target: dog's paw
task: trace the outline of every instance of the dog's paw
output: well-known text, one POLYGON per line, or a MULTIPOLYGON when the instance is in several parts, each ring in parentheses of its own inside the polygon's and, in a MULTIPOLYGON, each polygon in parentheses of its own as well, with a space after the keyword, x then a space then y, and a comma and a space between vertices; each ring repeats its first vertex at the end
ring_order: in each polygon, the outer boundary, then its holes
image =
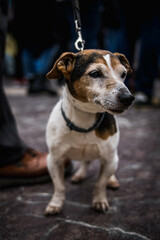
POLYGON ((92 208, 96 210, 97 211, 104 212, 109 208, 109 204, 107 200, 104 200, 100 201, 93 201, 92 204, 92 208))
POLYGON ((107 187, 114 189, 118 189, 120 186, 120 184, 118 180, 115 175, 112 175, 109 180, 107 184, 107 187))
POLYGON ((47 216, 51 215, 55 215, 61 212, 62 208, 62 206, 54 204, 48 204, 48 205, 45 210, 44 215, 47 216))
POLYGON ((71 178, 71 182, 74 183, 78 183, 82 182, 85 178, 85 176, 81 175, 76 175, 76 174, 71 178))

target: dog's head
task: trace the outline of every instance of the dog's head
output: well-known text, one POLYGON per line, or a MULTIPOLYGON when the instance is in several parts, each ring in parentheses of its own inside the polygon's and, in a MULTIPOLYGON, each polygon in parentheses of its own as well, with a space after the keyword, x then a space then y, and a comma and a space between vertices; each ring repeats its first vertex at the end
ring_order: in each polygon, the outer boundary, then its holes
POLYGON ((68 87, 70 93, 75 100, 85 104, 94 105, 95 112, 102 112, 106 111, 112 114, 117 113, 121 113, 130 106, 134 99, 134 97, 125 85, 124 81, 128 73, 132 72, 129 62, 123 54, 116 53, 112 53, 108 51, 102 50, 85 50, 75 54, 69 52, 63 53, 60 57, 55 63, 51 71, 47 74, 47 78, 52 79, 57 79, 63 76, 66 80, 68 87))

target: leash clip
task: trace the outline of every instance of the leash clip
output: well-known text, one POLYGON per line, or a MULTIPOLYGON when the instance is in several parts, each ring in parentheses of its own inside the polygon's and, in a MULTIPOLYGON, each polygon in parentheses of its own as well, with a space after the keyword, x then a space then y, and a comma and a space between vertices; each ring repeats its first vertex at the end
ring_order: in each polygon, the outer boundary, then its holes
POLYGON ((78 36, 77 41, 76 39, 74 46, 75 44, 75 48, 79 51, 83 51, 84 50, 84 46, 85 42, 82 37, 81 28, 82 27, 78 26, 78 22, 79 21, 75 20, 75 24, 76 30, 78 36))

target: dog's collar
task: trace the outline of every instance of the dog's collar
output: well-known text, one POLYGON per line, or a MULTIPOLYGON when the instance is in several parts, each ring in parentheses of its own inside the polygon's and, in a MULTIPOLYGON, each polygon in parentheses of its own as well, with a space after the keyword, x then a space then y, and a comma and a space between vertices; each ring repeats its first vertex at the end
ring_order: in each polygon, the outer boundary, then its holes
POLYGON ((106 113, 103 113, 101 114, 99 119, 94 123, 94 125, 87 129, 82 128, 78 127, 67 118, 65 113, 61 105, 61 112, 63 117, 65 121, 67 126, 68 126, 71 131, 73 130, 77 132, 86 133, 90 132, 98 128, 102 122, 104 118, 105 114, 106 113))

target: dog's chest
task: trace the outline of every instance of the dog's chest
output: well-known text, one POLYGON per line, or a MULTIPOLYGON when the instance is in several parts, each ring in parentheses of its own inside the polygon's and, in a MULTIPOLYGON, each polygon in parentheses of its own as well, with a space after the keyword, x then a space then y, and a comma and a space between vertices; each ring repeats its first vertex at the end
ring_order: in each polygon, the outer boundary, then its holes
POLYGON ((99 154, 99 150, 97 145, 95 144, 81 144, 83 145, 71 146, 70 148, 67 152, 66 154, 68 158, 70 158, 74 160, 95 160, 93 159, 98 158, 99 154))

